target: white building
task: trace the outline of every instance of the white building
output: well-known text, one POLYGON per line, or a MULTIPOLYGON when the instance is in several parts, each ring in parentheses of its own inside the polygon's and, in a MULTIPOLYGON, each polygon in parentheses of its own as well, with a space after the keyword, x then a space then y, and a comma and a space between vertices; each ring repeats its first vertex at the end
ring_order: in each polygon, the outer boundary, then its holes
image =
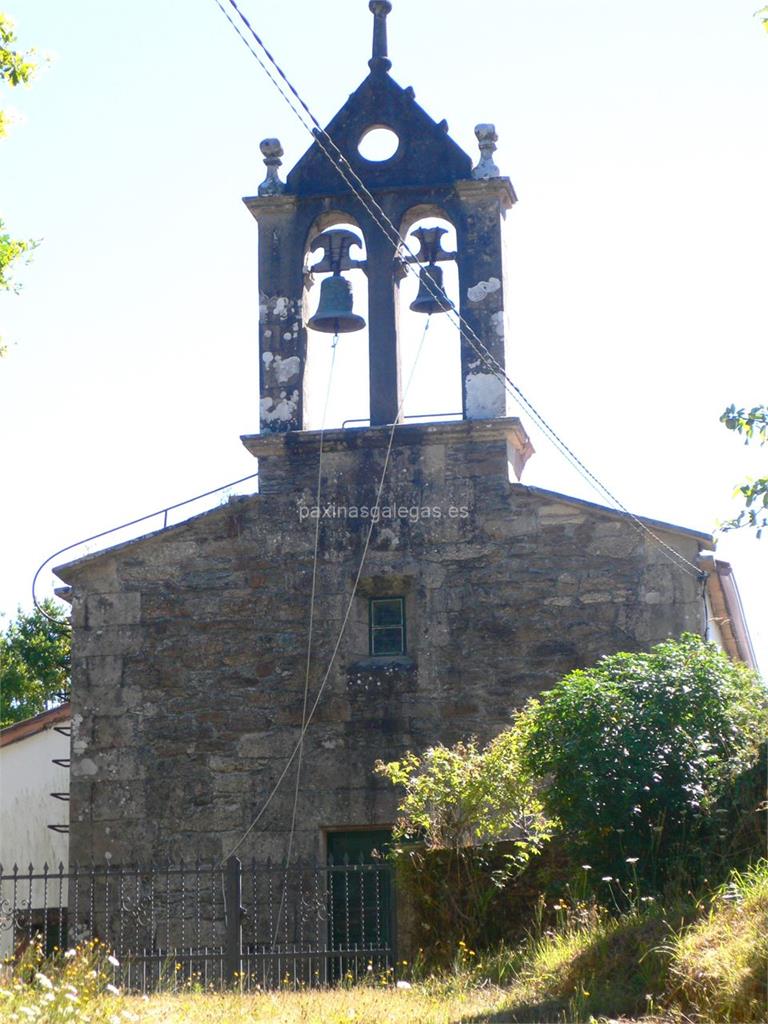
POLYGON ((44 926, 44 907, 48 907, 48 921, 59 923, 59 906, 67 907, 67 884, 58 880, 60 865, 67 871, 69 851, 68 822, 70 705, 66 704, 0 730, 0 873, 3 877, 0 893, 0 957, 10 954, 32 927, 36 931, 44 926), (39 878, 30 879, 29 868, 31 863, 35 876, 43 873, 44 864, 48 865, 50 881, 39 878), (15 882, 13 876, 15 865, 18 869, 15 882))

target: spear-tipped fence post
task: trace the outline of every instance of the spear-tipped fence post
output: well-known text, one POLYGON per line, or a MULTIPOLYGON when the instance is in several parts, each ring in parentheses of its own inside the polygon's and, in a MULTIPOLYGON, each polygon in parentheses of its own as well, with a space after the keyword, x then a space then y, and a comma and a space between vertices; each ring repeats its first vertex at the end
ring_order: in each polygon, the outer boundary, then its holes
POLYGON ((231 856, 226 860, 224 881, 225 897, 225 926, 224 965, 225 979, 230 984, 236 984, 239 980, 241 961, 242 917, 243 913, 242 902, 242 889, 241 862, 237 857, 231 856))

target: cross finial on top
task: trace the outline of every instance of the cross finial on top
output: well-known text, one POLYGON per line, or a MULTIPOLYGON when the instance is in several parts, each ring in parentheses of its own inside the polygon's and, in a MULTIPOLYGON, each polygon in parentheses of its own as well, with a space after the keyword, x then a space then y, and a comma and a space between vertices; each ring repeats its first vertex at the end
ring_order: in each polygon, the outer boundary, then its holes
POLYGON ((369 7, 374 16, 374 27, 372 57, 368 64, 372 71, 379 70, 386 72, 392 67, 391 62, 388 58, 386 18, 392 9, 392 3, 388 0, 370 0, 369 7))

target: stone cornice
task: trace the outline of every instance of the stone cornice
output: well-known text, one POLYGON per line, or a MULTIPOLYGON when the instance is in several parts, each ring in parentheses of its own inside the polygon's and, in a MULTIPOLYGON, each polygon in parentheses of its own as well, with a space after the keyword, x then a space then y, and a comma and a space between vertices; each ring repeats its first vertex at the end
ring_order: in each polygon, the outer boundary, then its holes
POLYGON ((493 178, 456 181, 455 186, 457 194, 461 197, 488 194, 497 196, 503 208, 507 209, 517 202, 517 197, 510 179, 505 176, 493 178))
MULTIPOLYGON (((414 446, 478 444, 496 441, 505 441, 524 462, 533 452, 530 439, 517 416, 484 420, 463 420, 420 423, 403 423, 396 426, 392 447, 414 446)), ((242 443, 251 454, 257 457, 287 457, 297 454, 315 454, 319 451, 321 431, 291 431, 283 433, 247 435, 241 437, 242 443)), ((384 448, 389 444, 391 426, 368 427, 325 430, 322 434, 324 453, 384 448)))
POLYGON ((276 214, 274 213, 290 214, 295 210, 298 204, 298 197, 290 194, 278 194, 276 195, 254 196, 243 197, 243 202, 257 221, 261 213, 276 214))

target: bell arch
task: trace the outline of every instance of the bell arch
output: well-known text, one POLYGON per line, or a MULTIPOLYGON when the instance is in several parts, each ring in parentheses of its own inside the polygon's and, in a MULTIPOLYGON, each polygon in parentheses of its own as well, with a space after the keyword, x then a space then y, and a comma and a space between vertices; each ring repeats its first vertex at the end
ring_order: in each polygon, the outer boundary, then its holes
POLYGON ((307 233, 304 250, 304 283, 302 301, 302 317, 307 336, 306 362, 303 383, 304 430, 337 427, 347 422, 357 425, 367 422, 370 414, 368 393, 356 383, 367 379, 369 371, 368 338, 368 291, 366 273, 366 245, 364 232, 355 217, 341 209, 327 210, 314 219, 307 233))
POLYGON ((421 203, 408 209, 401 220, 400 234, 408 248, 401 247, 402 277, 399 292, 399 349, 404 395, 402 419, 407 420, 458 419, 462 414, 462 382, 460 330, 458 326, 459 282, 457 263, 457 231, 449 214, 438 204, 421 203))

